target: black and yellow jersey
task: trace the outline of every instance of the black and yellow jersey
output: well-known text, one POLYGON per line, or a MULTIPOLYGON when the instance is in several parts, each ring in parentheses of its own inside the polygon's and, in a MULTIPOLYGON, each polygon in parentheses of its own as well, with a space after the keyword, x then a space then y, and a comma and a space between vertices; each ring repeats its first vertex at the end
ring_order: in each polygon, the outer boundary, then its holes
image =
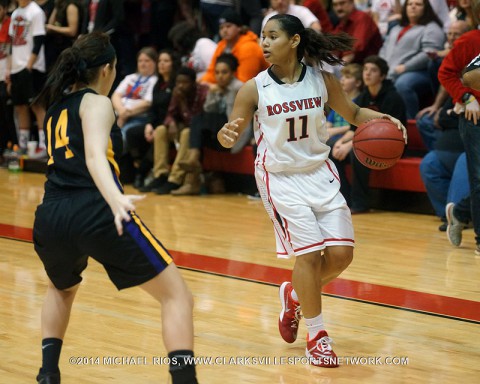
MULTIPOLYGON (((44 128, 47 144, 48 159, 47 180, 45 187, 46 195, 50 192, 55 193, 77 189, 92 188, 97 188, 87 168, 85 156, 85 145, 81 119, 79 113, 79 109, 83 96, 87 93, 97 93, 93 90, 87 88, 64 96, 60 101, 52 105, 47 111, 44 124, 44 128)), ((114 178, 119 188, 123 191, 119 177, 118 156, 122 153, 123 147, 121 132, 115 122, 111 130, 109 143, 106 155, 114 178)))

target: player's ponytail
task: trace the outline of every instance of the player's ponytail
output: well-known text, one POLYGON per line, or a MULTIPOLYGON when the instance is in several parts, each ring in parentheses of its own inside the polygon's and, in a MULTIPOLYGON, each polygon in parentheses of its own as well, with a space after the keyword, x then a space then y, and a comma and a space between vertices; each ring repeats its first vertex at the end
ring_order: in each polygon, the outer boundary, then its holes
POLYGON ((93 33, 82 36, 74 43, 72 47, 65 49, 59 56, 55 64, 49 73, 43 89, 35 99, 33 103, 47 108, 57 101, 60 100, 63 94, 67 93, 74 84, 81 86, 87 86, 97 78, 101 66, 108 63, 113 65, 115 58, 115 51, 111 45, 107 34, 98 32, 93 33))
POLYGON ((321 65, 323 61, 331 65, 344 64, 343 60, 339 56, 340 52, 352 50, 354 38, 345 33, 335 34, 335 35, 327 33, 319 33, 309 28, 307 28, 301 36, 301 41, 298 50, 298 54, 302 50, 300 59, 304 56, 308 62, 313 61, 321 65), (302 46, 302 39, 304 43, 302 46))
POLYGON ((313 61, 321 66, 323 61, 331 65, 343 64, 342 59, 337 55, 343 51, 350 51, 353 46, 354 39, 346 33, 335 34, 323 33, 319 33, 310 28, 305 28, 302 23, 297 17, 287 14, 278 14, 271 17, 269 20, 277 20, 283 30, 291 37, 297 34, 300 36, 300 42, 297 48, 297 57, 299 61, 305 58, 309 63, 313 61))

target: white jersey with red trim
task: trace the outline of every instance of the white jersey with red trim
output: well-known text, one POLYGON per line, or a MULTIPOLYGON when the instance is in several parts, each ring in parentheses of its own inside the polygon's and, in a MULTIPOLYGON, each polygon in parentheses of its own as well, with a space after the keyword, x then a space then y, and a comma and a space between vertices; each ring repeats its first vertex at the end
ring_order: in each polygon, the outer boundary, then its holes
POLYGON ((255 80, 258 91, 258 107, 254 117, 254 131, 258 149, 255 165, 261 167, 270 172, 296 171, 304 171, 321 166, 328 157, 330 148, 326 143, 328 136, 326 128, 326 119, 324 111, 324 106, 328 99, 327 91, 323 77, 319 70, 308 66, 304 66, 298 81, 293 84, 286 84, 277 78, 270 68, 257 75, 255 80))

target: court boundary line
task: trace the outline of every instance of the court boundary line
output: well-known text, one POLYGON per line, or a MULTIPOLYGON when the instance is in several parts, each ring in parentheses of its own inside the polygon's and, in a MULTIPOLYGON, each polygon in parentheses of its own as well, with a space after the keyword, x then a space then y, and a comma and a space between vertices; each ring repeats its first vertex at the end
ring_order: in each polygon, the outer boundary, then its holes
MULTIPOLYGON (((324 287, 323 295, 343 299, 424 314, 476 324, 480 324, 480 302, 458 298, 387 286, 345 279, 339 277, 324 287)), ((176 265, 180 268, 230 278, 273 286, 278 286, 284 281, 291 281, 291 270, 288 269, 217 257, 170 250, 176 265)), ((31 243, 33 240, 32 229, 23 227, 0 223, 0 238, 31 243)))

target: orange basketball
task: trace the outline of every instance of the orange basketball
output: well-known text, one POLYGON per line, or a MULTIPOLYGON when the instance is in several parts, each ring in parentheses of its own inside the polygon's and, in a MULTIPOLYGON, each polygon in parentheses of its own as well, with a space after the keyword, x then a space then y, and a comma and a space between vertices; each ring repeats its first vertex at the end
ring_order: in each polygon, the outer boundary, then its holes
POLYGON ((353 139, 353 149, 357 158, 362 164, 371 169, 380 170, 386 169, 392 167, 401 157, 404 151, 405 143, 403 136, 403 132, 389 119, 376 118, 368 121, 358 126, 353 139))

